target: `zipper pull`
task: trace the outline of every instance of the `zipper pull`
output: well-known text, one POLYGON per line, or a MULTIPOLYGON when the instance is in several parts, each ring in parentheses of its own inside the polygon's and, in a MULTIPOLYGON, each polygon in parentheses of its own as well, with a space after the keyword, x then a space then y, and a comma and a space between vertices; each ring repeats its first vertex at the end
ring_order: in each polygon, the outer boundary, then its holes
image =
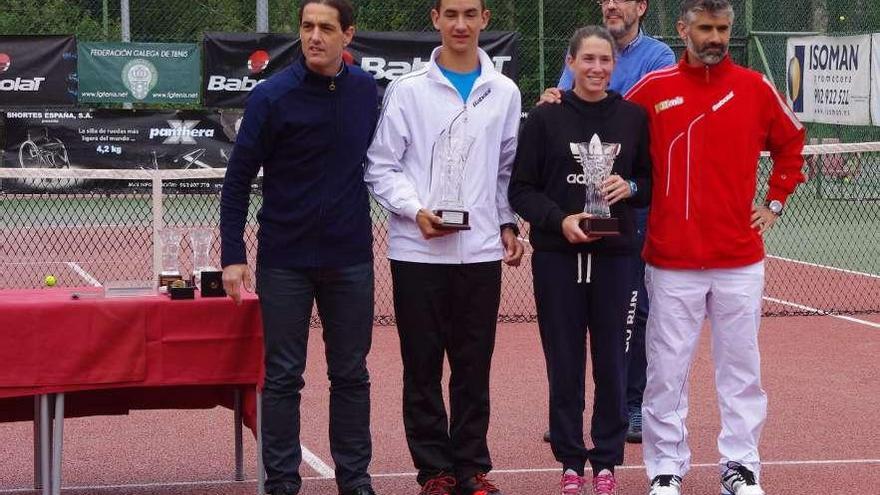
POLYGON ((707 65, 705 67, 705 77, 706 83, 710 83, 710 67, 711 66, 707 65))
POLYGON ((330 92, 331 91, 332 92, 336 90, 335 78, 331 78, 328 88, 330 92))

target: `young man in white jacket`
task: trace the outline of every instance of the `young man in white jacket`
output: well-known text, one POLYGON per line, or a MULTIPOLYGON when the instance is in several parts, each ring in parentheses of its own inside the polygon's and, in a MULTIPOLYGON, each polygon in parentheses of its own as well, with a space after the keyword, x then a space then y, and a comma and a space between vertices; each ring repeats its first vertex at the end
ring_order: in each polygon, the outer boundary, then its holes
POLYGON ((388 88, 374 141, 369 150, 365 178, 372 194, 389 212, 389 257, 391 261, 395 309, 404 370, 404 425, 423 495, 498 494, 502 493, 485 477, 492 467, 486 439, 489 421, 489 377, 500 297, 501 261, 516 267, 524 253, 506 193, 515 152, 521 104, 520 93, 515 83, 495 70, 492 60, 478 46, 479 32, 487 26, 490 15, 483 0, 437 0, 430 14, 443 44, 434 50, 426 66, 394 81, 388 88), (441 387, 444 355, 448 356, 451 372, 449 388, 450 414, 446 413, 441 387), (438 214, 445 208, 467 224, 468 229, 450 228, 438 214))

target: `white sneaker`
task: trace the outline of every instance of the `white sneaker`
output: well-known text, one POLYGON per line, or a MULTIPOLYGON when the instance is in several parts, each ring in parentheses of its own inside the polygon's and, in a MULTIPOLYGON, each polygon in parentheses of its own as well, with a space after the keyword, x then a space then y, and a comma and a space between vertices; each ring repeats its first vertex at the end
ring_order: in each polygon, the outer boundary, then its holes
POLYGON ((727 462, 727 468, 721 477, 722 495, 765 495, 765 493, 757 481, 754 473, 744 466, 736 462, 727 462))
POLYGON ((653 478, 648 494, 649 495, 681 495, 681 486, 682 478, 676 475, 658 475, 653 478))

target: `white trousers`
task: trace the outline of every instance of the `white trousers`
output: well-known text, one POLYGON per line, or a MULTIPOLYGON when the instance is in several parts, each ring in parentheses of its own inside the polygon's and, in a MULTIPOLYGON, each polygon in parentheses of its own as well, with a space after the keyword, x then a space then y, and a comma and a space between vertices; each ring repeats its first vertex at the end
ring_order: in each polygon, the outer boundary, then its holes
POLYGON ((717 442, 722 467, 729 461, 740 462, 758 475, 760 467, 758 448, 760 434, 766 418, 767 399, 760 380, 760 358, 757 339, 764 279, 764 262, 732 269, 693 270, 668 270, 647 265, 645 279, 650 305, 646 334, 647 362, 647 383, 643 403, 643 453, 649 479, 662 474, 684 476, 690 467, 691 453, 687 442, 688 380, 702 325, 707 317, 710 321, 712 355, 715 367, 715 380, 721 420, 721 429, 717 442))

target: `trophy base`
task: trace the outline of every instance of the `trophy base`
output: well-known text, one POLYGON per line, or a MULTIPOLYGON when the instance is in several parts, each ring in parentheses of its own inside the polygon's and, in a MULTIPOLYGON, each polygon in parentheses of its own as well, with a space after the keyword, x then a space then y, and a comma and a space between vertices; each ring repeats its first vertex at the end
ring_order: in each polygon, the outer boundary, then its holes
POLYGON ((183 280, 183 277, 178 273, 160 273, 159 277, 158 282, 159 287, 167 287, 177 280, 183 280))
POLYGON ((591 236, 606 237, 620 235, 619 224, 618 219, 613 217, 607 218, 602 218, 594 217, 583 219, 579 224, 584 233, 591 236))
POLYGON ((222 278, 222 271, 208 271, 206 270, 201 272, 200 277, 200 291, 202 297, 225 297, 227 292, 223 289, 222 278))
POLYGON ((441 218, 442 222, 437 228, 445 230, 470 230, 469 219, 469 215, 468 211, 458 210, 439 209, 434 211, 434 214, 441 218))

